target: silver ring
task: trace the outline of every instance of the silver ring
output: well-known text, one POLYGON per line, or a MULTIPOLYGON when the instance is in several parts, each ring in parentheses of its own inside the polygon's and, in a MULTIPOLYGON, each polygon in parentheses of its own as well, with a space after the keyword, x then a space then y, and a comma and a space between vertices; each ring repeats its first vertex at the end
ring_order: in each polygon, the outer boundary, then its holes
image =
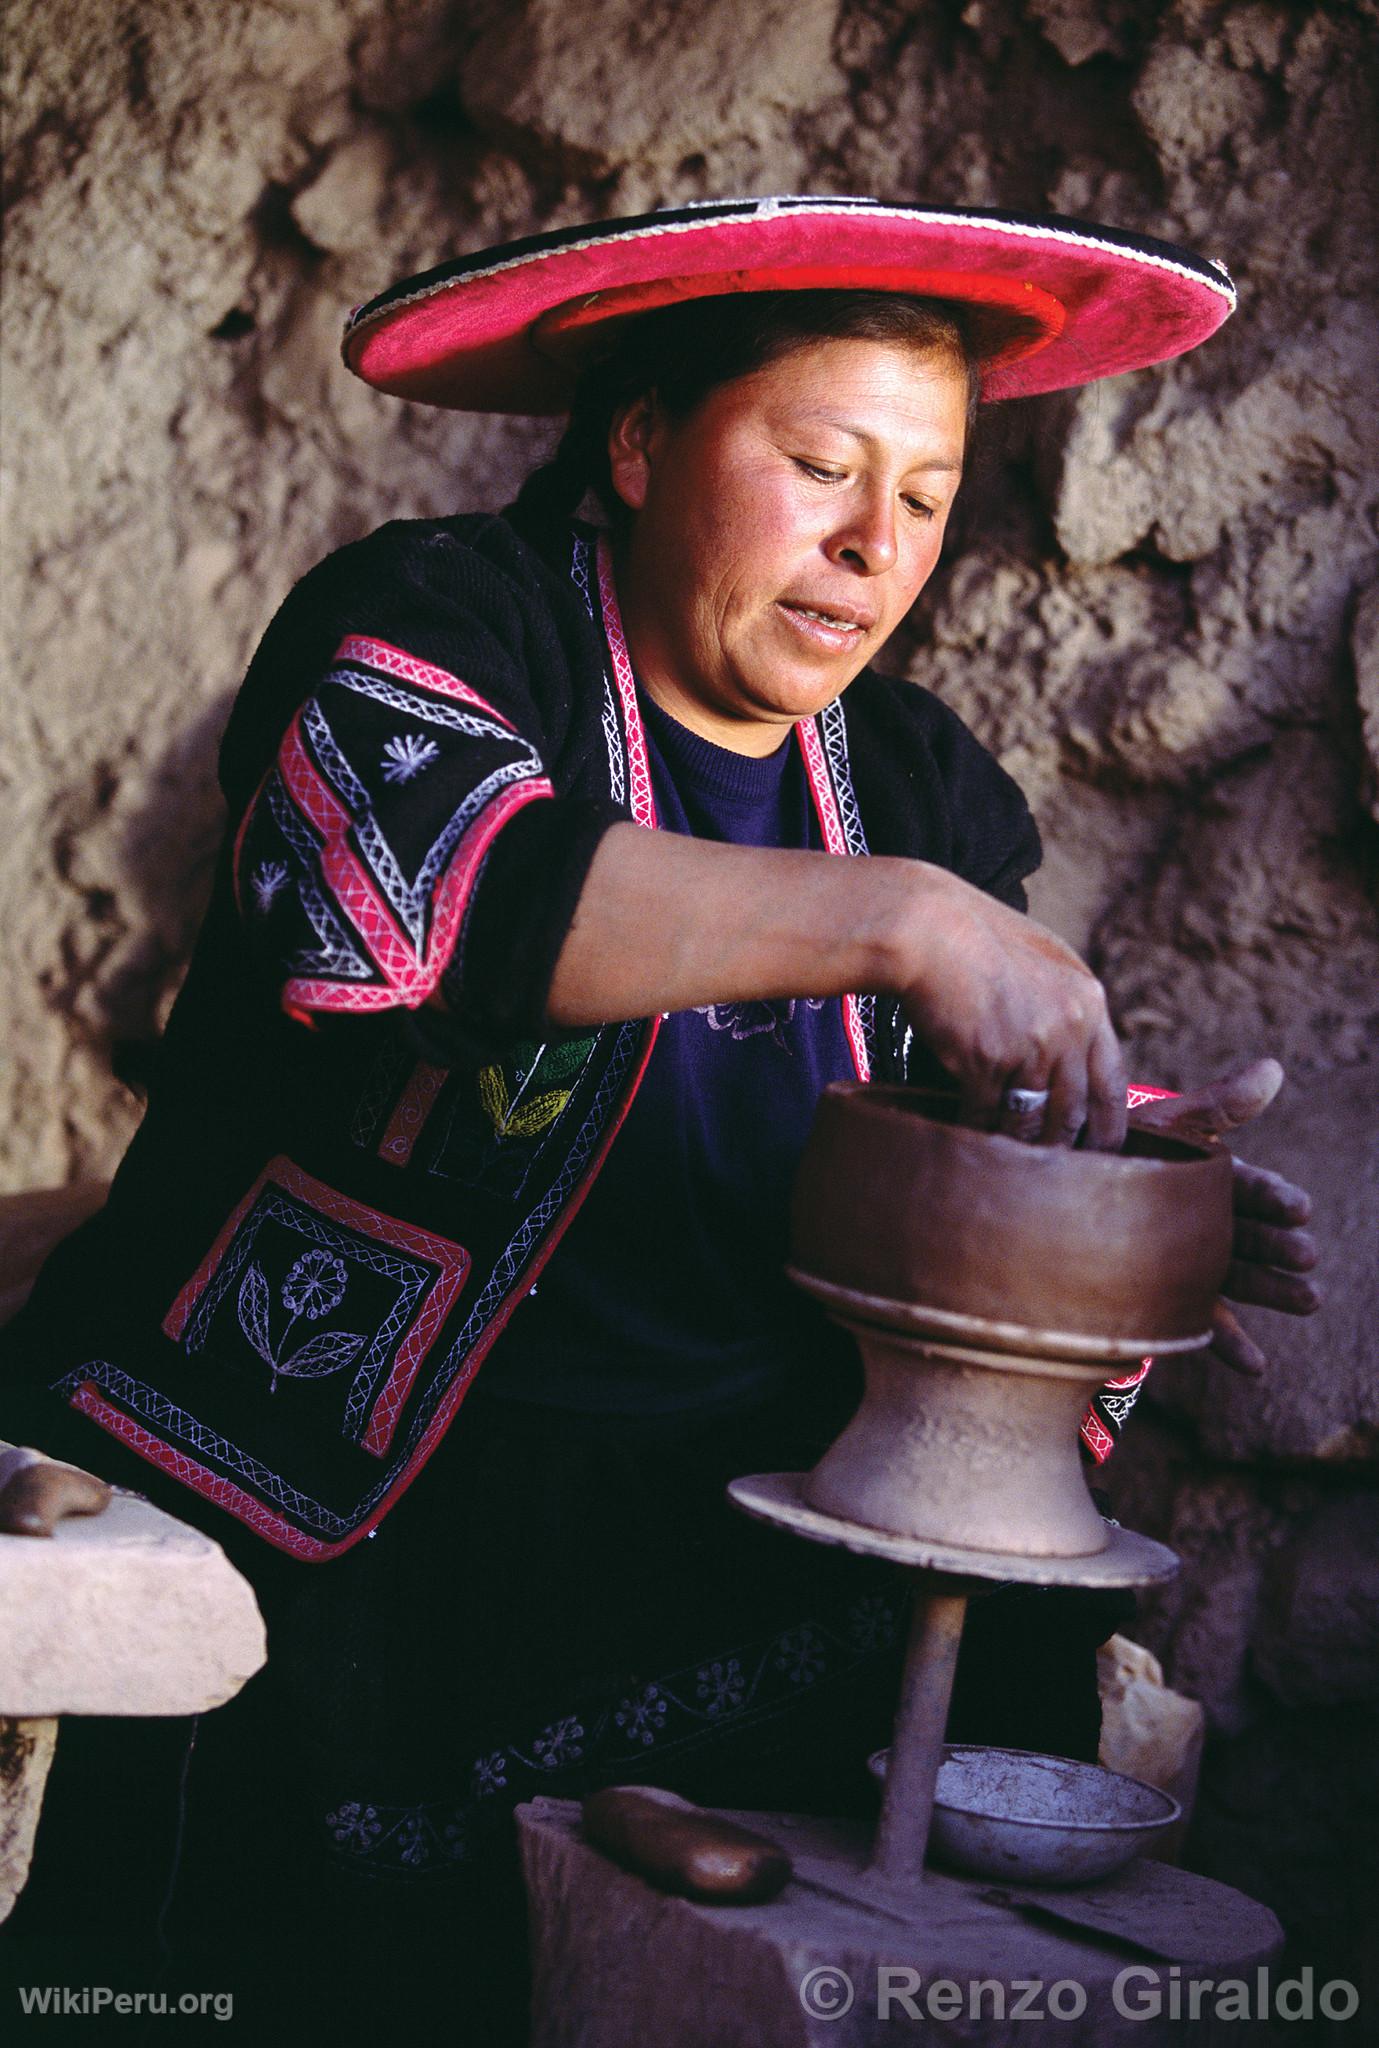
POLYGON ((1050 1090, 1012 1087, 1006 1090, 1003 1097, 1003 1108, 1009 1114, 1018 1118, 1031 1117, 1044 1111, 1050 1099, 1050 1090))

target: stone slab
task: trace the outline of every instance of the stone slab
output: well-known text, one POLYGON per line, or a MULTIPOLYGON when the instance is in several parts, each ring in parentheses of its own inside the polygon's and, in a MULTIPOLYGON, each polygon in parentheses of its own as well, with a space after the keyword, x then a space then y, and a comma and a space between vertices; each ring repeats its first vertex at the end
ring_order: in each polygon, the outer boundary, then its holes
MULTIPOLYGON (((646 2048, 647 2043, 693 2043, 695 2048, 893 2048, 898 2038, 922 2048, 1024 2039, 1014 2008, 1023 1984, 1038 1983, 1043 2015, 1071 2048, 1112 2048, 1177 2040, 1182 2021, 1134 2010, 1158 1989, 1166 2009, 1172 1983, 1191 1976, 1244 1979, 1257 1996, 1257 1975, 1281 1947, 1281 1929, 1268 1909, 1211 1880, 1142 1860, 1083 1895, 1061 1891, 1011 1893, 931 1870, 918 1888, 881 1890, 863 1873, 870 1845, 862 1825, 793 1815, 734 1812, 731 1817, 789 1850, 796 1875, 776 1900, 760 1906, 712 1907, 660 1894, 583 1843, 576 1803, 540 1798, 516 1809, 531 1914, 535 1980, 531 2048, 646 2048), (958 2010, 936 1986, 956 1985, 958 2010), (999 1990, 1006 2018, 992 2018, 999 1990)), ((1220 2048, 1246 2037, 1237 2021, 1215 2019, 1209 2008, 1194 2025, 1194 2041, 1220 2048)))
POLYGON ((0 1715, 19 1718, 77 1714, 165 1716, 195 1713, 219 1706, 235 1696, 266 1659, 265 1629, 251 1589, 214 1542, 129 1493, 117 1493, 103 1514, 60 1522, 52 1539, 0 1535, 0 1715))

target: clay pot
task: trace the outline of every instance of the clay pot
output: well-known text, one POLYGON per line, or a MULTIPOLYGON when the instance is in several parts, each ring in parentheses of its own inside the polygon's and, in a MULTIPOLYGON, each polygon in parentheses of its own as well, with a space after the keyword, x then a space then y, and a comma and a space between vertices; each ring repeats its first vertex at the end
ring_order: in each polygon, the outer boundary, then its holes
POLYGON ((1196 1347, 1205 1339, 1231 1251, 1231 1166, 1229 1155, 1132 1129, 1121 1156, 1031 1145, 959 1126, 955 1099, 932 1091, 840 1082, 824 1091, 797 1177, 792 1214, 791 1278, 846 1316, 908 1332, 961 1339, 988 1350, 1113 1362, 1196 1347))
POLYGON ((1202 1343, 1229 1258, 1232 1229, 1230 1156, 1134 1132, 1123 1156, 1037 1148, 957 1126, 951 1099, 926 1092, 839 1084, 825 1091, 801 1167, 795 1194, 792 1277, 822 1300, 859 1341, 867 1383, 858 1413, 805 1480, 800 1495, 808 1509, 893 1535, 1006 1556, 1075 1559, 1105 1550, 1110 1534, 1087 1493, 1077 1446, 1079 1417, 1090 1394, 1125 1360, 1202 1343))

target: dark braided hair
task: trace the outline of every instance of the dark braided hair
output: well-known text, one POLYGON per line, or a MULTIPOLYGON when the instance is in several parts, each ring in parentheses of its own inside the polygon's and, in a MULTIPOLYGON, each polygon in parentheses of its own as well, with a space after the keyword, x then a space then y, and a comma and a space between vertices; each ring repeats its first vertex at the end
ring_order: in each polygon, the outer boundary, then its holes
POLYGON ((583 369, 567 426, 552 460, 528 476, 516 501, 517 511, 555 522, 571 517, 591 490, 614 521, 626 513, 609 477, 608 440, 613 418, 622 407, 652 392, 671 419, 682 420, 713 390, 754 372, 812 342, 825 339, 875 340, 948 357, 967 379, 969 441, 980 395, 980 364, 1011 329, 993 337, 986 318, 967 305, 864 290, 836 289, 738 294, 700 299, 644 314, 622 323, 606 353, 583 369))

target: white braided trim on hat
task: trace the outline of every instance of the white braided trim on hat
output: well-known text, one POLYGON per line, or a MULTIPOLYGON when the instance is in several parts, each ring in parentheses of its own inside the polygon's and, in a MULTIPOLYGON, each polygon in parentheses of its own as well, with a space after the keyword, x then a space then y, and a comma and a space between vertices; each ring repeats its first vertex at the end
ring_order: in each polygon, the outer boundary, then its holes
MULTIPOLYGON (((794 210, 851 217, 898 220, 937 226, 955 225, 1000 236, 1062 244, 1094 250, 1171 273, 1215 291, 1233 308, 1238 296, 1225 266, 1216 259, 1204 259, 1219 276, 1207 277, 1199 270, 1161 255, 1072 230, 1023 222, 980 219, 954 212, 882 206, 872 203, 800 195, 758 199, 755 203, 757 217, 774 220, 794 210)), ((477 282, 555 256, 586 252, 608 243, 629 244, 651 238, 703 232, 704 220, 653 223, 639 229, 597 234, 550 249, 530 251, 488 267, 437 280, 406 296, 393 298, 367 318, 377 320, 453 286, 477 282)), ((364 323, 367 304, 351 313, 344 338, 347 342, 364 323)), ((734 205, 732 201, 694 202, 705 207, 734 205)))

